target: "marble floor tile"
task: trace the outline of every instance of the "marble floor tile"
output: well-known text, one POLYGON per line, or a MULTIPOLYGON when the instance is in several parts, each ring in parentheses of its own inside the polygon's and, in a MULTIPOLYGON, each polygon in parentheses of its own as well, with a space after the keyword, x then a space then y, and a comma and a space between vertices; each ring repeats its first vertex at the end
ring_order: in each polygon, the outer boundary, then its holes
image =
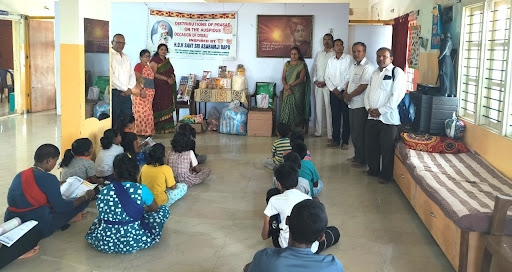
MULTIPOLYGON (((272 179, 272 172, 263 166, 263 160, 269 156, 272 142, 276 138, 225 135, 214 132, 197 133, 197 153, 208 155, 208 161, 202 166, 212 168, 212 175, 204 183, 191 187, 183 198, 171 206, 171 215, 163 230, 162 239, 152 247, 132 254, 106 254, 93 249, 84 239, 85 234, 97 214, 96 205, 91 203, 85 220, 74 224, 66 231, 56 233, 40 242, 41 250, 37 256, 23 260, 18 260, 7 266, 3 271, 136 271, 234 272, 239 271, 250 261, 257 250, 272 246, 271 240, 263 241, 260 236, 266 194, 272 179)), ((337 226, 341 233, 340 243, 328 249, 323 253, 336 255, 348 272, 369 271, 385 272, 420 271, 428 267, 428 271, 454 271, 447 259, 395 183, 384 185, 378 184, 377 179, 364 175, 362 169, 351 168, 346 159, 353 157, 353 148, 343 151, 338 148, 326 148, 326 137, 306 137, 306 143, 325 186, 319 197, 326 207, 329 218, 329 225, 337 226)), ((60 147, 60 120, 55 111, 0 118, 0 147, 4 152, 0 162, 0 217, 5 212, 7 191, 14 175, 33 164, 33 152, 42 143, 53 143, 60 147)), ((172 135, 155 135, 154 139, 169 148, 172 135)), ((60 171, 56 169, 51 172, 58 175, 60 171)))

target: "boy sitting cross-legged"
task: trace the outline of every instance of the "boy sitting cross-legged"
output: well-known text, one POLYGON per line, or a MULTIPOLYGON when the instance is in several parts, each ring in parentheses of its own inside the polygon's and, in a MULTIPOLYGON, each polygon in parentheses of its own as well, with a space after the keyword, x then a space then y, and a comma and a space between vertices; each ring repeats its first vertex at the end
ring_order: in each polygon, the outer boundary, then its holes
POLYGON ((277 131, 280 138, 273 143, 271 151, 273 157, 268 158, 264 161, 264 165, 269 169, 273 170, 283 162, 283 153, 292 149, 289 138, 290 128, 287 124, 283 123, 279 123, 277 126, 277 131))
POLYGON ((311 196, 316 197, 320 193, 323 188, 323 183, 320 179, 320 177, 316 169, 316 168, 311 160, 307 160, 305 159, 307 152, 307 147, 304 142, 299 141, 294 144, 291 151, 297 153, 302 160, 301 162, 301 166, 298 172, 299 176, 309 181, 310 185, 311 196))
MULTIPOLYGON (((277 248, 284 248, 288 246, 288 241, 289 231, 288 226, 285 222, 286 217, 290 215, 292 209, 295 204, 305 199, 311 199, 311 197, 299 191, 295 188, 298 184, 298 169, 294 166, 285 162, 274 171, 274 175, 278 183, 278 188, 273 188, 267 191, 267 206, 264 212, 264 223, 261 234, 263 241, 271 237, 274 245, 277 248)), ((326 248, 336 243, 338 239, 334 239, 332 240, 323 240, 320 244, 317 242, 313 243, 310 248, 312 252, 317 253, 326 248)))
MULTIPOLYGON (((285 218, 286 224, 289 228, 289 234, 288 247, 283 249, 277 248, 268 248, 258 251, 254 256, 252 262, 246 265, 243 270, 245 272, 257 272, 261 271, 270 272, 285 272, 292 271, 296 272, 315 271, 344 272, 343 267, 339 260, 331 254, 327 255, 313 254, 310 249, 312 244, 320 242, 322 244, 326 241, 331 245, 337 243, 340 237, 338 229, 334 227, 327 227, 328 221, 324 206, 319 202, 307 199, 296 204, 293 208, 289 216, 285 218)), ((317 253, 324 248, 320 247, 317 253)))

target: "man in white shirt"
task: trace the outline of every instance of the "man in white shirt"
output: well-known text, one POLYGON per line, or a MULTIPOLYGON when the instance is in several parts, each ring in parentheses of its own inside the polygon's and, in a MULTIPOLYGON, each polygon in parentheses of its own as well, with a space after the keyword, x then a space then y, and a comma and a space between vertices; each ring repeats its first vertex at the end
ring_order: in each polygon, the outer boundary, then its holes
POLYGON ((325 74, 325 82, 327 87, 330 91, 330 102, 332 117, 332 139, 328 139, 329 143, 328 144, 329 147, 336 147, 341 145, 341 149, 344 150, 348 149, 348 142, 350 135, 350 131, 348 111, 348 106, 345 102, 342 94, 345 90, 347 80, 347 76, 352 62, 352 58, 350 55, 343 53, 344 49, 343 41, 337 38, 334 42, 334 49, 335 55, 331 58, 328 61, 325 74), (341 118, 343 114, 343 131, 340 140, 341 118))
POLYGON ((136 84, 136 78, 129 59, 127 55, 122 52, 126 43, 123 34, 115 34, 112 41, 111 56, 112 91, 112 120, 114 128, 122 115, 132 115, 132 103, 131 99, 132 89, 136 84))
POLYGON ((326 86, 324 76, 328 60, 334 55, 333 46, 333 37, 330 33, 324 34, 323 41, 324 49, 317 53, 316 59, 313 68, 313 73, 314 77, 313 79, 315 87, 316 112, 315 117, 316 119, 314 136, 320 137, 322 133, 323 116, 325 111, 327 127, 327 133, 328 139, 332 139, 332 121, 330 103, 330 90, 326 86))
POLYGON ((398 135, 398 125, 400 125, 400 118, 397 106, 403 98, 406 92, 406 78, 403 70, 391 64, 393 60, 393 52, 388 48, 382 47, 377 52, 377 63, 379 68, 374 71, 371 77, 368 89, 365 94, 365 107, 368 112, 368 119, 366 125, 366 157, 369 169, 367 173, 372 176, 377 176, 381 178, 380 183, 386 183, 392 180, 393 174, 395 141, 398 135), (381 156, 382 158, 382 170, 381 167, 381 156))
POLYGON ((350 130, 355 153, 354 157, 349 159, 352 163, 352 167, 365 167, 367 163, 366 161, 365 148, 365 137, 366 121, 368 118, 368 113, 365 107, 364 98, 367 87, 370 81, 371 76, 375 68, 366 58, 366 45, 361 42, 355 42, 352 47, 352 55, 355 62, 351 66, 349 74, 346 92, 343 93, 344 101, 348 104, 349 110, 349 114, 350 130))

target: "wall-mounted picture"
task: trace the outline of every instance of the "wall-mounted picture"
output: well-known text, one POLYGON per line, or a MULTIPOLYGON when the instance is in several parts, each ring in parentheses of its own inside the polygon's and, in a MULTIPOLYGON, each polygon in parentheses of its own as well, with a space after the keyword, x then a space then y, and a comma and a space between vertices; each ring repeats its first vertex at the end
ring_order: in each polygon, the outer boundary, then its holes
POLYGON ((107 21, 85 18, 84 19, 84 47, 86 53, 108 53, 110 48, 109 35, 109 22, 107 21))
POLYGON ((286 58, 290 58, 290 49, 297 46, 300 50, 304 58, 312 58, 312 49, 311 42, 313 34, 313 15, 258 15, 257 20, 257 57, 265 57, 286 58))

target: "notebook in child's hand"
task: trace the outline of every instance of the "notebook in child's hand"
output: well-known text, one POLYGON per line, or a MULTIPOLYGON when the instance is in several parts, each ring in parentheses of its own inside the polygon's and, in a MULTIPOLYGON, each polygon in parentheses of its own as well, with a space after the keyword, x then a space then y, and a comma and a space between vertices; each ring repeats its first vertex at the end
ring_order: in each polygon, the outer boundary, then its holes
POLYGON ((156 144, 156 142, 151 138, 153 137, 148 137, 142 142, 141 143, 142 146, 145 142, 149 143, 147 145, 147 147, 150 147, 156 144))
POLYGON ((38 222, 33 220, 30 220, 16 227, 4 234, 0 236, 0 243, 1 243, 9 247, 14 243, 26 233, 36 225, 38 224, 38 222))
POLYGON ((93 189, 97 186, 97 184, 93 184, 76 176, 73 176, 68 178, 65 183, 62 184, 60 188, 61 192, 62 195, 64 199, 71 199, 79 197, 85 194, 86 191, 93 189))

